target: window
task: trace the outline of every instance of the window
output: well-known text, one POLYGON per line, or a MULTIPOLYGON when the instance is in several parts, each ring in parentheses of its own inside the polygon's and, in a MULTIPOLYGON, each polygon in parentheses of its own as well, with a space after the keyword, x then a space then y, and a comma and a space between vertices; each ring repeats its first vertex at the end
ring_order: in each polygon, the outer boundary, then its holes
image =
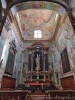
POLYGON ((42 31, 40 30, 35 30, 34 33, 34 38, 42 38, 42 31))

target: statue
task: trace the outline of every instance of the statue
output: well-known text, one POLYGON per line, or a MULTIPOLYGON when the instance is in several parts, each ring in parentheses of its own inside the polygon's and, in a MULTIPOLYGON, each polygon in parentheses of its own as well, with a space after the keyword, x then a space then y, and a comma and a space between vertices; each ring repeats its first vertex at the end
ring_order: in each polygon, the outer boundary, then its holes
POLYGON ((27 72, 28 71, 27 67, 27 63, 26 61, 23 65, 23 69, 22 72, 24 76, 27 72))
POLYGON ((37 56, 35 60, 36 62, 36 70, 39 71, 40 69, 40 57, 37 53, 37 56))

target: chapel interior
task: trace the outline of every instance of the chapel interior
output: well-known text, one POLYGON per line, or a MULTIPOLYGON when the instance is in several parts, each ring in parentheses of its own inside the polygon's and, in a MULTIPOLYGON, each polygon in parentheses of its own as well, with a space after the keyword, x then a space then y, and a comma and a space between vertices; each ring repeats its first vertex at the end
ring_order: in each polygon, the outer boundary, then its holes
POLYGON ((46 0, 40 1, 32 0, 34 1, 28 0, 0 0, 0 100, 75 100, 75 0, 46 0))

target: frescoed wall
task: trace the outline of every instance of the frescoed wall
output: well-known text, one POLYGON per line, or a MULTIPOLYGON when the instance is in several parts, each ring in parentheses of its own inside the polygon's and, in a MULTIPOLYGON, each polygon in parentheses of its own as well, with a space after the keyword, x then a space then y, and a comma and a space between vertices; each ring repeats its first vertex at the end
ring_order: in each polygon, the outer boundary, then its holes
POLYGON ((58 63, 60 75, 61 76, 65 73, 66 75, 69 71, 70 72, 74 70, 75 65, 74 61, 75 63, 74 58, 75 60, 74 54, 74 50, 72 45, 74 45, 74 42, 73 44, 74 41, 72 42, 74 36, 74 32, 72 26, 68 17, 67 14, 65 14, 63 20, 61 20, 59 29, 58 30, 58 34, 56 38, 56 43, 57 51, 59 55, 57 59, 58 61, 58 63), (67 68, 68 66, 68 70, 63 69, 64 66, 63 63, 66 63, 62 61, 62 54, 64 51, 66 47, 67 58, 68 60, 67 68))
MULTIPOLYGON (((6 20, 6 21, 3 28, 0 39, 0 59, 1 57, 0 62, 2 59, 2 63, 0 69, 0 81, 2 77, 5 73, 6 65, 9 52, 9 49, 10 45, 9 45, 12 40, 15 40, 15 43, 17 41, 15 36, 14 33, 14 32, 11 26, 8 22, 8 20, 6 20)), ((16 61, 13 68, 13 73, 12 77, 15 77, 16 79, 17 75, 17 66, 14 66, 19 64, 16 63, 16 61)))

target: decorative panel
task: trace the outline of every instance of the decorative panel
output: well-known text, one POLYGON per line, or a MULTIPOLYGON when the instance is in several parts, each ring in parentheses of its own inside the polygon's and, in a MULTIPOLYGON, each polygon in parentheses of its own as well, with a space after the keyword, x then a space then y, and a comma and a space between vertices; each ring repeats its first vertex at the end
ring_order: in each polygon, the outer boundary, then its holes
POLYGON ((61 85, 64 90, 71 90, 75 88, 74 76, 67 76, 69 77, 65 77, 60 79, 61 81, 61 85))
POLYGON ((11 77, 5 76, 3 76, 1 85, 1 89, 15 89, 16 81, 16 79, 11 77))

